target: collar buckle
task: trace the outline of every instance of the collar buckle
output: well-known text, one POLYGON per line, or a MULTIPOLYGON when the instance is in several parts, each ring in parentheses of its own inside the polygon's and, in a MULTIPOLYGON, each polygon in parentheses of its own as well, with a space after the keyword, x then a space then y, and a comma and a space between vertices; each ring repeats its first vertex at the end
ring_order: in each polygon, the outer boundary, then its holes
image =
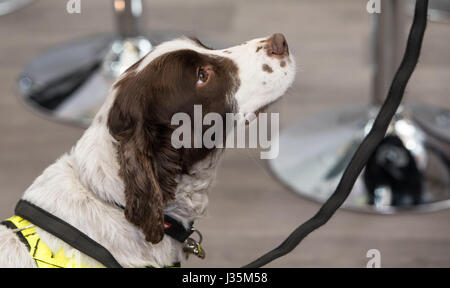
POLYGON ((191 253, 192 254, 200 258, 200 259, 204 259, 206 255, 204 250, 200 245, 203 239, 203 237, 201 233, 197 230, 193 228, 191 228, 193 232, 194 232, 199 235, 199 240, 197 241, 190 237, 185 240, 184 244, 183 251, 185 253, 186 261, 191 253))

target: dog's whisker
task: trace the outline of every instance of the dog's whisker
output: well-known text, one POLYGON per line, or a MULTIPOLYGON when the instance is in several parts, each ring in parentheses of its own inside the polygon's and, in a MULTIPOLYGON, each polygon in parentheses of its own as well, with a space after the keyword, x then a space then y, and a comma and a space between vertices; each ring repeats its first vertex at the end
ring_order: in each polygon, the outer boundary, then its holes
POLYGON ((245 156, 258 166, 263 172, 268 178, 272 178, 272 177, 267 171, 267 170, 261 163, 262 160, 255 157, 247 150, 249 149, 243 149, 243 151, 240 151, 240 149, 236 149, 238 154, 245 156))

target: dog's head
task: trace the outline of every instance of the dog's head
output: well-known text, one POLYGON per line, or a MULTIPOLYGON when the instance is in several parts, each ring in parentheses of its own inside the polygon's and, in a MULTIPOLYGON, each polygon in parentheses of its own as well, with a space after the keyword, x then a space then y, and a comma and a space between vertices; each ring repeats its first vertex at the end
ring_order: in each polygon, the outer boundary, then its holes
POLYGON ((295 71, 294 61, 289 52, 286 40, 282 34, 276 34, 270 37, 257 39, 223 50, 214 50, 205 46, 196 39, 182 38, 167 42, 156 47, 146 56, 127 70, 114 85, 115 97, 109 112, 107 125, 111 134, 118 142, 118 159, 120 166, 120 175, 124 182, 126 205, 125 214, 127 219, 142 229, 148 242, 157 243, 164 237, 164 205, 174 197, 177 184, 176 177, 183 173, 188 173, 191 166, 213 153, 214 149, 198 148, 188 148, 175 149, 171 144, 171 135, 174 130, 170 120, 174 114, 180 112, 193 115, 195 105, 201 105, 203 114, 214 112, 225 117, 225 113, 236 112, 245 114, 255 113, 279 98, 293 82, 295 71))

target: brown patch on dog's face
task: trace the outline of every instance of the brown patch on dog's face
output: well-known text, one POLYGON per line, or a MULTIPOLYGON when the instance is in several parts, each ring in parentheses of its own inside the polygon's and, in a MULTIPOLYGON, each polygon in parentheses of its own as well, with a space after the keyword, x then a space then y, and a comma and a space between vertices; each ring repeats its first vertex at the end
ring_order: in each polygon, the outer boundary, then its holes
POLYGON ((262 68, 263 70, 264 71, 268 73, 272 73, 273 71, 273 69, 267 64, 263 64, 262 68))
POLYGON ((237 66, 229 59, 201 54, 191 50, 177 50, 157 57, 141 70, 136 72, 137 62, 115 85, 116 97, 109 113, 107 123, 111 134, 118 142, 118 159, 120 166, 119 175, 124 180, 126 202, 125 217, 142 230, 147 241, 159 243, 164 238, 164 218, 163 211, 166 203, 174 199, 177 184, 176 177, 189 171, 191 166, 215 151, 215 149, 199 148, 185 148, 175 149, 171 143, 171 134, 177 128, 171 125, 171 119, 174 114, 180 112, 186 113, 194 120, 194 105, 202 105, 203 115, 213 111, 225 117, 225 113, 233 112, 234 103, 229 103, 229 95, 233 95, 239 86, 237 75, 237 66))
POLYGON ((280 63, 280 67, 285 67, 286 65, 286 61, 282 60, 280 63))

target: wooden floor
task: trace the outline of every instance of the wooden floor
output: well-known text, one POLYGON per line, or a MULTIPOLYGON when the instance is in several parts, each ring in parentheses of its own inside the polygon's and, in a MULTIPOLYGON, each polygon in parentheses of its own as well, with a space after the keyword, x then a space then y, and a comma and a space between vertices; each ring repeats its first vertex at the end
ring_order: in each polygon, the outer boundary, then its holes
MULTIPOLYGON (((254 0, 250 1, 172 0, 152 0, 145 3, 145 26, 150 31, 175 31, 197 36, 206 42, 230 45, 276 32, 284 33, 297 60, 299 71, 295 84, 283 101, 273 108, 280 111, 282 125, 305 118, 321 111, 369 102, 371 73, 370 58, 370 15, 365 11, 366 1, 357 0, 285 1, 254 0)), ((50 47, 88 35, 113 31, 114 24, 109 1, 82 1, 82 13, 70 15, 65 11, 66 0, 37 1, 16 13, 0 17, 0 219, 12 216, 14 205, 23 192, 43 170, 63 153, 69 150, 84 131, 78 128, 67 126, 44 119, 33 113, 18 100, 16 81, 25 64, 50 47)), ((218 173, 217 183, 211 194, 208 217, 196 224, 203 234, 207 258, 203 261, 192 258, 183 265, 190 267, 226 267, 243 265, 278 244, 297 224, 306 220, 316 212, 319 206, 302 198, 286 189, 269 176, 262 161, 258 160, 258 151, 233 149, 227 153, 218 173)), ((272 263, 271 267, 365 267, 367 262, 366 253, 370 248, 380 249, 383 267, 433 267, 450 266, 450 210, 426 214, 407 214, 392 216, 381 216, 339 211, 328 224, 305 239, 301 246, 287 256, 272 263)), ((406 101, 419 102, 450 108, 450 25, 430 24, 427 31, 421 60, 406 92, 406 101)))

